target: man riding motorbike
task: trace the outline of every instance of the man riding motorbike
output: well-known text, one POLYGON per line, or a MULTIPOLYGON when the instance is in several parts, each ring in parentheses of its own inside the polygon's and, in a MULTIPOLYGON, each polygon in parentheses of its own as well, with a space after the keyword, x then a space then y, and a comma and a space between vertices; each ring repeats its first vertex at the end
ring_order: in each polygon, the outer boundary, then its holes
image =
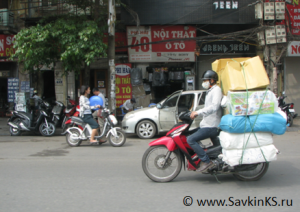
POLYGON ((220 87, 216 85, 218 78, 218 74, 214 71, 208 70, 204 72, 202 78, 203 82, 202 85, 204 89, 208 89, 205 99, 205 107, 197 111, 193 111, 190 116, 192 120, 199 115, 203 116, 203 119, 200 124, 200 127, 196 129, 194 133, 187 138, 187 142, 196 153, 201 160, 201 163, 197 171, 204 172, 208 169, 213 167, 214 163, 210 160, 203 148, 199 145, 198 141, 210 138, 214 146, 220 145, 218 137, 218 126, 221 120, 222 112, 221 107, 222 93, 220 87))

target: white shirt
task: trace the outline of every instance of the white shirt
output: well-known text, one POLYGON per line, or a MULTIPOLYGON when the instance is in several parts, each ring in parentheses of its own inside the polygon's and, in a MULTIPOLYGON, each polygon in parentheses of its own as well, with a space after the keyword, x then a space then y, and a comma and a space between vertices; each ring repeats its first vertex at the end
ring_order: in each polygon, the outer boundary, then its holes
POLYGON ((104 109, 106 107, 105 103, 105 99, 104 95, 100 92, 98 95, 101 99, 102 97, 103 103, 103 105, 101 105, 104 109))
POLYGON ((217 127, 220 123, 222 115, 221 102, 222 98, 222 94, 221 89, 219 86, 215 85, 213 87, 208 90, 205 99, 205 106, 204 108, 197 111, 198 115, 202 115, 203 119, 200 123, 200 128, 210 128, 217 127))
POLYGON ((81 95, 79 100, 80 110, 80 116, 83 117, 85 113, 86 114, 92 114, 91 109, 93 109, 97 107, 95 106, 90 106, 90 102, 88 98, 83 95, 81 95))
POLYGON ((130 99, 128 99, 128 101, 127 99, 123 105, 123 107, 127 110, 133 109, 134 104, 132 104, 130 99))

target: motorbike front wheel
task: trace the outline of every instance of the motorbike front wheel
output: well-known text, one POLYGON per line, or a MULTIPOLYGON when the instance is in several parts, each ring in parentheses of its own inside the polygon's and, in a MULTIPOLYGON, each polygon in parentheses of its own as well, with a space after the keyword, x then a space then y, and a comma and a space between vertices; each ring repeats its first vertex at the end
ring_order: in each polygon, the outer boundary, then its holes
POLYGON ((48 123, 48 127, 47 124, 44 122, 40 124, 39 129, 40 133, 44 136, 48 137, 54 135, 56 128, 54 124, 55 123, 49 122, 48 123))
POLYGON ((126 135, 122 130, 118 129, 116 129, 117 133, 117 134, 116 138, 111 132, 108 138, 110 144, 114 147, 120 147, 124 145, 126 141, 126 135))
POLYGON ((265 162, 263 163, 259 163, 255 169, 253 170, 245 171, 241 171, 233 175, 239 180, 244 181, 256 181, 263 177, 266 172, 267 172, 269 165, 270 164, 265 162))
POLYGON ((142 163, 143 170, 146 175, 152 180, 156 182, 167 182, 171 181, 177 177, 181 170, 182 166, 182 161, 180 153, 177 151, 170 152, 165 146, 153 146, 149 148, 148 148, 144 154, 143 156, 142 163), (166 156, 169 155, 168 157, 166 156))

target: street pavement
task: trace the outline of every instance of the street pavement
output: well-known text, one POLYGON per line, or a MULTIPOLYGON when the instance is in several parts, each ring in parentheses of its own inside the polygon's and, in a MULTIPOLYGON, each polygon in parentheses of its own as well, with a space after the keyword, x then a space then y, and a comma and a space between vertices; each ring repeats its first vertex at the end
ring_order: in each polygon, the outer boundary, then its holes
MULTIPOLYGON (((168 183, 156 183, 149 180, 143 172, 141 164, 142 157, 151 139, 142 140, 135 135, 128 135, 127 142, 123 147, 115 148, 106 143, 100 146, 91 146, 84 142, 80 147, 70 147, 66 144, 65 137, 58 134, 52 137, 44 137, 30 133, 25 133, 21 136, 0 136, 0 211, 7 212, 31 211, 29 212, 54 211, 72 212, 93 211, 152 211, 235 211, 299 211, 300 194, 299 143, 300 131, 296 129, 281 136, 274 136, 274 144, 281 152, 277 161, 271 162, 269 169, 265 176, 257 182, 244 182, 236 180, 232 175, 226 175, 218 176, 219 184, 214 176, 201 174, 196 172, 190 172, 182 170, 178 177, 173 181, 168 183), (226 199, 226 206, 198 206, 197 201, 207 199, 226 199), (193 203, 190 207, 183 204, 183 199, 187 196, 193 197, 193 203), (283 198, 284 206, 278 206, 283 198), (277 206, 270 206, 275 204, 272 199, 277 202, 277 206), (265 206, 261 206, 263 199, 265 206)), ((191 204, 191 199, 187 197, 186 202, 191 204)), ((0 131, 7 129, 0 125, 0 131)))

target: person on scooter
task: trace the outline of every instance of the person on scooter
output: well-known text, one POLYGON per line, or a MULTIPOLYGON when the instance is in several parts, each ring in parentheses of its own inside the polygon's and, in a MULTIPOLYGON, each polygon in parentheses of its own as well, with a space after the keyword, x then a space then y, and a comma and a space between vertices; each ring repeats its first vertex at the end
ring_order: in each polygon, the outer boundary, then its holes
POLYGON ((84 122, 89 124, 91 126, 92 130, 90 141, 91 145, 93 143, 98 143, 98 141, 94 139, 95 135, 97 135, 97 130, 99 127, 99 126, 95 120, 93 118, 91 110, 96 108, 100 108, 101 107, 100 105, 94 106, 90 106, 90 102, 88 98, 89 93, 90 95, 91 90, 89 86, 83 85, 82 84, 80 92, 81 94, 79 101, 80 109, 80 116, 83 120, 84 122))
POLYGON ((218 138, 217 139, 218 133, 218 126, 221 120, 222 114, 221 106, 222 94, 220 87, 216 84, 218 80, 218 74, 214 71, 208 70, 203 73, 202 79, 203 80, 202 87, 208 90, 205 99, 205 107, 197 111, 193 111, 190 116, 192 120, 199 115, 204 117, 200 124, 200 127, 196 129, 194 133, 187 138, 188 143, 198 156, 201 160, 200 166, 196 171, 204 172, 208 169, 213 167, 214 163, 210 160, 203 148, 199 145, 198 141, 210 138, 215 146, 220 145, 218 138))
MULTIPOLYGON (((101 133, 103 131, 104 127, 105 120, 103 118, 99 117, 98 116, 98 110, 93 113, 93 117, 98 120, 98 123, 100 126, 101 133)), ((105 99, 104 95, 100 92, 98 88, 93 88, 93 94, 100 97, 103 101, 103 105, 101 105, 104 109, 105 107, 105 99)))

